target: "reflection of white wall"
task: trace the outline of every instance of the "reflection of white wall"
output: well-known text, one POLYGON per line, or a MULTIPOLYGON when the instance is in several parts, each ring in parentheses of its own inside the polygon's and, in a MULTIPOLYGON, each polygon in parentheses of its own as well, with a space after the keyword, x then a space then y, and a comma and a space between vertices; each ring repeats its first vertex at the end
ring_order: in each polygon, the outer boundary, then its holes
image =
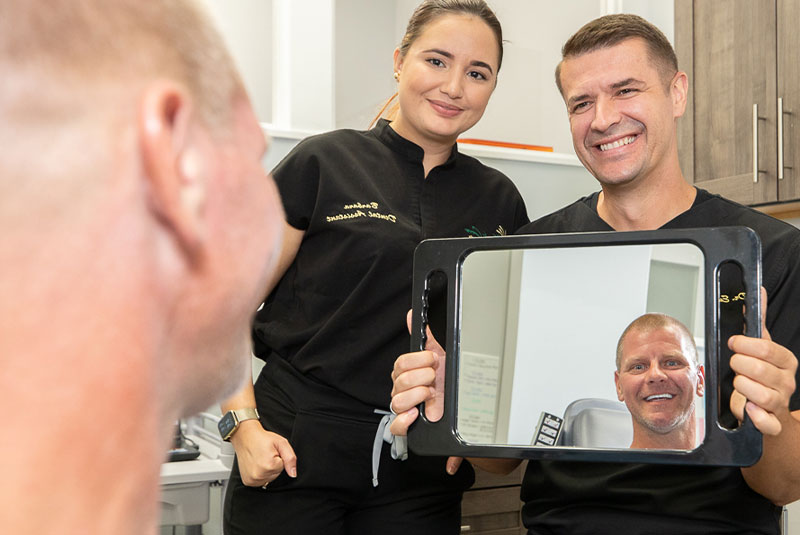
POLYGON ((567 405, 576 398, 593 397, 616 399, 613 379, 616 343, 620 333, 631 320, 645 311, 650 257, 650 247, 615 247, 611 255, 608 248, 554 249, 526 251, 523 262, 523 276, 513 391, 510 409, 509 444, 529 444, 541 411, 562 415, 567 405))
POLYGON ((457 430, 466 441, 484 443, 495 443, 495 432, 498 421, 497 412, 499 379, 502 372, 502 356, 504 352, 507 315, 509 308, 509 275, 511 255, 503 250, 471 253, 464 261, 462 272, 462 299, 458 405, 457 430))
POLYGON ((678 289, 678 293, 687 299, 694 299, 694 322, 690 325, 686 325, 696 338, 698 344, 703 344, 702 340, 705 335, 705 309, 704 272, 703 268, 704 262, 703 254, 699 248, 691 244, 669 244, 653 248, 652 261, 691 267, 696 274, 696 287, 690 290, 689 288, 678 289))

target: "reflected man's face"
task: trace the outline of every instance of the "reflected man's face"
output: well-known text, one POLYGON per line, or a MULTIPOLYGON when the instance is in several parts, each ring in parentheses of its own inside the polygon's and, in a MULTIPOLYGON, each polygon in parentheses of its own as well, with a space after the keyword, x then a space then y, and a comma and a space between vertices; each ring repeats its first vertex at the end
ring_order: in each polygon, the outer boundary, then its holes
POLYGON ((651 330, 634 329, 627 334, 623 344, 619 369, 615 373, 615 381, 618 398, 625 403, 633 418, 635 424, 650 432, 662 435, 684 427, 689 422, 693 424, 695 396, 702 396, 704 391, 703 368, 696 363, 693 346, 675 327, 662 327, 651 330))

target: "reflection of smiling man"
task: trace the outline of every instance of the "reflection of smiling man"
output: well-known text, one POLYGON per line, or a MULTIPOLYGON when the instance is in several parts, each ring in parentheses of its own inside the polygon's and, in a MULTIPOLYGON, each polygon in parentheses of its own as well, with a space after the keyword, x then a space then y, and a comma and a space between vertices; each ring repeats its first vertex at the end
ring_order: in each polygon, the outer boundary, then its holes
POLYGON ((658 314, 645 314, 632 322, 622 334, 617 346, 616 370, 614 377, 618 398, 625 403, 632 416, 634 433, 631 448, 680 449, 692 449, 697 445, 696 430, 695 396, 702 397, 704 392, 704 376, 703 367, 698 365, 697 350, 692 337, 684 325, 669 316, 658 314))

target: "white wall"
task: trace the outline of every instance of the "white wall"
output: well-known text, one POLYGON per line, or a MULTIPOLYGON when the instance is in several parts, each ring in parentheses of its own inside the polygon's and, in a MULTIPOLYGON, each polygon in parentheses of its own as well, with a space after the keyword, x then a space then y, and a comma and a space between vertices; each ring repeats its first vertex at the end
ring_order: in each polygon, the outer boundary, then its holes
POLYGON ((253 102, 257 117, 264 122, 272 122, 272 89, 273 79, 272 58, 273 54, 272 31, 273 26, 272 19, 273 6, 271 0, 237 0, 233 3, 219 0, 201 0, 220 30, 233 57, 242 73, 245 84, 253 102))
MULTIPOLYGON (((259 119, 283 129, 316 127, 323 130, 339 127, 364 128, 383 103, 393 92, 392 55, 402 36, 408 19, 419 0, 238 0, 234 2, 203 0, 218 23, 239 65, 256 106, 259 119), (277 120, 288 113, 289 121, 277 120)), ((558 153, 573 154, 564 105, 554 83, 553 71, 560 58, 560 47, 567 38, 585 22, 605 13, 623 11, 641 14, 656 24, 671 38, 673 31, 672 0, 653 2, 646 0, 575 0, 559 3, 542 0, 490 0, 504 28, 505 56, 495 93, 482 120, 467 135, 472 137, 550 146, 558 153)))

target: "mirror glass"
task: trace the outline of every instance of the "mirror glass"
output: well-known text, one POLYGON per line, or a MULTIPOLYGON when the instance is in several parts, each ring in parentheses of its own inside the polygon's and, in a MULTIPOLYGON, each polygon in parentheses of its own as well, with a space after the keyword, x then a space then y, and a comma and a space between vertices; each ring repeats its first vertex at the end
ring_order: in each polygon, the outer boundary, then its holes
POLYGON ((467 256, 462 264, 457 407, 456 430, 463 443, 479 445, 554 446, 587 448, 692 450, 703 442, 705 422, 704 384, 705 346, 704 258, 701 250, 693 244, 669 244, 475 251, 467 256), (624 341, 619 372, 616 364, 618 340, 626 327, 643 314, 667 315, 666 326, 657 319, 632 329, 624 341), (685 336, 672 322, 685 326, 685 336))

